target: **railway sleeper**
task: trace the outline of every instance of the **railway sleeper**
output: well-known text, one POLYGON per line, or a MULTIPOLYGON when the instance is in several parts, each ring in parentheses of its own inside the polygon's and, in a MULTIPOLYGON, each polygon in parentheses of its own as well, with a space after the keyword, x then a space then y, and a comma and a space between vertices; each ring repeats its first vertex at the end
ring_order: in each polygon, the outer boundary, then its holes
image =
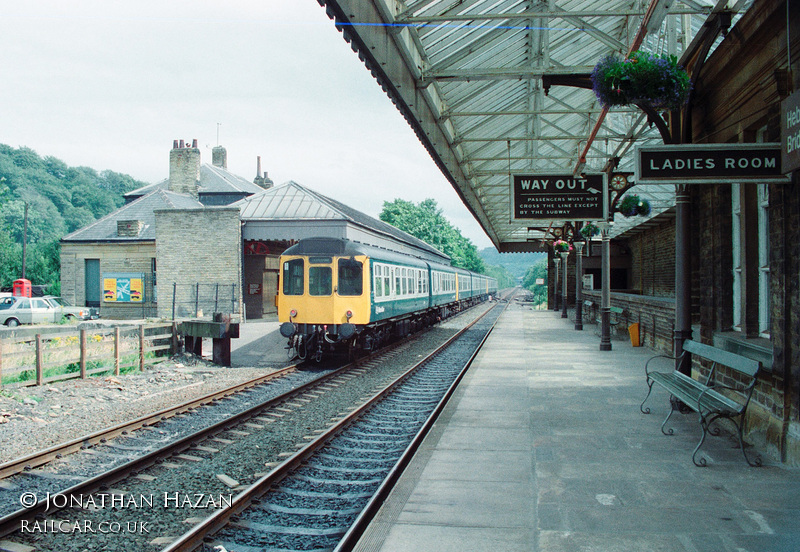
POLYGON ((249 521, 237 521, 230 524, 233 527, 255 531, 262 533, 278 533, 295 535, 318 536, 342 536, 347 530, 340 527, 326 528, 316 528, 297 526, 292 527, 286 526, 270 525, 249 521))
MULTIPOLYGON (((305 467, 311 469, 319 471, 345 475, 358 474, 370 475, 376 473, 378 467, 353 467, 331 466, 316 462, 306 464, 305 467)), ((391 467, 387 465, 386 467, 391 467)))
POLYGON ((333 499, 345 503, 349 503, 355 499, 361 499, 373 497, 374 490, 367 492, 363 491, 359 492, 332 492, 316 491, 304 489, 296 489, 283 486, 275 488, 275 491, 289 495, 298 496, 308 499, 333 499))
POLYGON ((343 466, 344 467, 351 464, 361 465, 364 463, 394 465, 395 460, 391 458, 372 458, 350 459, 339 456, 323 453, 319 453, 314 456, 315 460, 309 461, 307 465, 314 465, 318 460, 320 464, 331 465, 328 463, 333 462, 343 466))
POLYGON ((359 514, 362 510, 361 508, 341 509, 329 509, 309 508, 289 507, 272 504, 262 504, 255 506, 259 509, 294 515, 313 516, 349 516, 359 514))
MULTIPOLYGON (((327 474, 297 474, 296 477, 298 480, 320 485, 326 485, 335 487, 340 486, 361 486, 363 487, 376 485, 382 483, 383 477, 375 470, 370 470, 360 475, 368 475, 373 477, 369 479, 335 479, 327 476, 327 474), (314 477, 318 475, 321 477, 314 477)), ((353 471, 350 475, 354 475, 353 471)), ((340 473, 336 475, 344 475, 340 473)))

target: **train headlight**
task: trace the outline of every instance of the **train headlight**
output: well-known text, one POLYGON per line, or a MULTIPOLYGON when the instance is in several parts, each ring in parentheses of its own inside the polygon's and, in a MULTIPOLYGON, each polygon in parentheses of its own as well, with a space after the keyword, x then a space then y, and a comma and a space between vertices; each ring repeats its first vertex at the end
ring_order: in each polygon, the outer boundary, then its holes
POLYGON ((348 321, 352 318, 353 314, 354 313, 350 310, 349 309, 346 313, 346 317, 348 321))
POLYGON ((298 313, 297 314, 297 310, 293 309, 291 309, 289 315, 290 313, 290 320, 296 317, 298 313))

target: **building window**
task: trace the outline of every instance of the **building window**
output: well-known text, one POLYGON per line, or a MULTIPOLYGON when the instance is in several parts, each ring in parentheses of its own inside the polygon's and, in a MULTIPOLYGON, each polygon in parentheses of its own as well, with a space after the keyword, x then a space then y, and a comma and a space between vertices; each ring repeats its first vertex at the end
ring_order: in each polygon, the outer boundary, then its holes
POLYGON ((732 312, 733 330, 743 331, 745 324, 748 337, 762 336, 769 338, 771 321, 770 310, 770 273, 769 258, 770 252, 769 229, 769 200, 768 185, 759 183, 755 188, 743 189, 743 184, 731 184, 732 223, 731 228, 732 280, 732 312))
POLYGON ((770 251, 769 228, 769 190, 767 184, 758 184, 758 257, 759 277, 758 281, 759 301, 759 334, 764 337, 770 337, 771 316, 770 311, 770 274, 769 257, 770 251))
POLYGON ((732 297, 733 329, 741 332, 742 280, 742 260, 741 237, 741 221, 740 184, 731 184, 732 213, 732 270, 733 274, 732 297))
POLYGON ((151 302, 157 302, 157 269, 156 258, 151 258, 151 270, 152 292, 152 297, 151 302))

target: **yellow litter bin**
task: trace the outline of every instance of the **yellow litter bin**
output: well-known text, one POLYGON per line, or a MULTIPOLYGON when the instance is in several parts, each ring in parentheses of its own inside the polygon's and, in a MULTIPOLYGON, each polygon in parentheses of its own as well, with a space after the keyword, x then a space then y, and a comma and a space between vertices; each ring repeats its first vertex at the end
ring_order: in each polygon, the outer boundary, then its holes
POLYGON ((640 347, 640 340, 639 323, 632 323, 628 328, 628 330, 632 346, 635 347, 640 347))

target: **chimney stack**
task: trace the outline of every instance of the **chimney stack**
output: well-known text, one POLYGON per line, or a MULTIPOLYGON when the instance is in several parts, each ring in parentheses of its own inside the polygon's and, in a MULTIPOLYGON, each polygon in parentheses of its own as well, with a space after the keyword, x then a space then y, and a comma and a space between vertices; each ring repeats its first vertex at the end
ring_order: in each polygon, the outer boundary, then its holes
POLYGON ((257 156, 257 174, 253 183, 265 189, 271 188, 274 184, 272 180, 267 177, 266 171, 262 177, 261 156, 257 156))
POLYGON ((198 197, 198 189, 200 173, 200 151, 197 146, 197 140, 193 139, 191 148, 182 140, 175 140, 170 155, 169 190, 178 193, 189 194, 196 198, 198 197))
POLYGON ((227 170, 227 153, 226 149, 222 146, 217 146, 212 149, 212 166, 220 167, 227 170))

